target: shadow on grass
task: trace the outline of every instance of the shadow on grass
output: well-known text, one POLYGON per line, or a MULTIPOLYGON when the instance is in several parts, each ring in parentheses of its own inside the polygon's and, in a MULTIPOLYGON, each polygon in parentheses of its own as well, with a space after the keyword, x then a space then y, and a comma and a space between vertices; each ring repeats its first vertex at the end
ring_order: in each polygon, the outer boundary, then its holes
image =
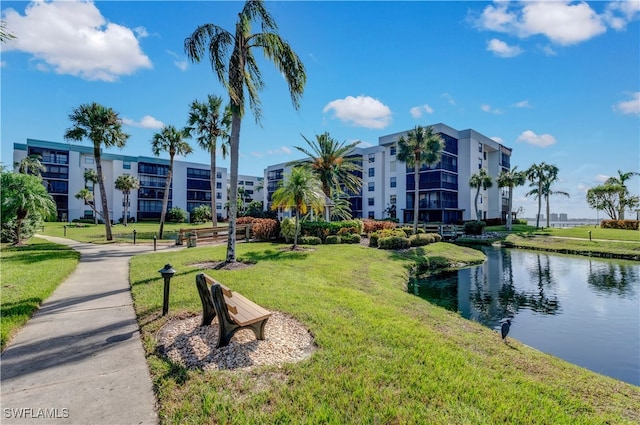
POLYGON ((36 243, 18 246, 10 245, 3 246, 3 250, 10 252, 14 252, 47 251, 70 251, 73 249, 67 246, 57 244, 50 242, 46 242, 42 243, 36 243))
POLYGON ((243 260, 245 259, 250 262, 257 263, 260 261, 273 261, 296 260, 303 260, 307 258, 310 252, 306 251, 293 251, 287 248, 288 249, 282 249, 274 250, 270 249, 259 252, 255 251, 243 254, 243 260))
POLYGON ((57 250, 46 251, 38 250, 25 250, 30 253, 23 255, 12 255, 1 258, 4 263, 14 263, 13 267, 19 267, 20 264, 28 265, 44 261, 55 260, 63 260, 67 259, 78 260, 80 254, 72 250, 63 250, 65 251, 57 250))

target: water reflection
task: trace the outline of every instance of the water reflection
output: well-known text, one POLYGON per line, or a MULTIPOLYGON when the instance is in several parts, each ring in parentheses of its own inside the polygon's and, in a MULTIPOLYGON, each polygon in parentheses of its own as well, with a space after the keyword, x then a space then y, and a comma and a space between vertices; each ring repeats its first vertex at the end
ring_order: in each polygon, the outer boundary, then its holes
POLYGON ((465 318, 476 321, 497 330, 503 318, 516 318, 510 335, 531 346, 591 369, 640 386, 640 302, 638 295, 640 291, 640 264, 636 262, 595 259, 526 251, 482 248, 489 259, 482 265, 423 279, 413 279, 409 284, 409 291, 440 306, 459 313, 465 318))

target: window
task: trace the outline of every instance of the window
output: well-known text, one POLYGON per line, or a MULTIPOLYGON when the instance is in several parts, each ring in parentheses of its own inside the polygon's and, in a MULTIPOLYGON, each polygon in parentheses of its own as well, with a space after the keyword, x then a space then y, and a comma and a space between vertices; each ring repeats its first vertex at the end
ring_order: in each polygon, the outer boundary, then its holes
POLYGON ((394 160, 392 161, 390 161, 389 164, 390 172, 396 172, 396 161, 394 160))
POLYGON ((479 159, 478 169, 481 169, 482 167, 482 158, 479 159))
POLYGON ((218 192, 216 194, 216 199, 222 199, 222 193, 218 192))
POLYGON ((375 168, 372 167, 368 169, 368 176, 370 177, 374 177, 375 175, 375 168))
POLYGON ((374 182, 369 182, 368 185, 368 191, 370 192, 375 191, 375 186, 374 182))
POLYGON ((216 178, 218 179, 222 178, 222 173, 220 172, 216 172, 216 178))
POLYGON ((92 157, 87 156, 86 158, 85 156, 85 164, 94 164, 95 162, 94 158, 92 157))
POLYGON ((375 218, 374 213, 373 211, 369 211, 368 213, 368 217, 369 219, 373 219, 375 218))
POLYGON ((483 151, 483 147, 482 143, 479 142, 478 145, 478 152, 482 152, 483 151))
POLYGON ((395 188, 396 186, 396 177, 391 177, 390 180, 390 186, 391 188, 395 188))
POLYGON ((396 205, 397 201, 397 195, 390 195, 390 204, 392 205, 396 205))
POLYGON ((483 159, 486 160, 487 160, 487 152, 483 152, 483 159))
POLYGON ((390 154, 391 156, 396 155, 396 146, 394 145, 393 144, 390 148, 390 154))
POLYGON ((375 161, 375 154, 369 154, 368 157, 368 162, 370 163, 374 163, 375 161))
POLYGON ((129 161, 123 161, 123 169, 131 169, 131 162, 129 161))
POLYGON ((253 186, 254 184, 254 182, 252 181, 246 181, 245 184, 247 186, 253 186))
POLYGON ((368 198, 368 205, 370 206, 374 206, 374 198, 368 198))
POLYGON ((218 182, 220 181, 216 182, 216 189, 221 189, 222 187, 222 182, 218 182))
POLYGON ((222 208, 222 203, 216 203, 216 210, 221 210, 222 208))

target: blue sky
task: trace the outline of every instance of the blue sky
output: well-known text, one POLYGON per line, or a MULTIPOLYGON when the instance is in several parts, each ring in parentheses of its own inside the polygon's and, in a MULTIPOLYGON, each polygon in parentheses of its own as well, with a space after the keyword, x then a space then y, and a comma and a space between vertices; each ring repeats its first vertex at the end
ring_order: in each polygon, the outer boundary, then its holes
MULTIPOLYGON (((261 175, 265 166, 301 158, 294 146, 306 146, 301 134, 311 138, 327 130, 336 140, 376 145, 380 136, 440 122, 458 129, 472 128, 514 149, 511 164, 522 170, 542 161, 558 166, 560 179, 554 189, 570 193, 571 198, 552 197, 551 211, 575 217, 596 217, 585 203, 586 190, 620 171, 640 171, 640 1, 604 2, 531 1, 523 2, 288 2, 267 2, 267 7, 278 23, 281 36, 289 42, 306 65, 307 82, 299 111, 293 108, 282 76, 257 52, 266 86, 261 93, 263 116, 259 126, 248 112, 241 131, 240 174, 261 175)), ((71 110, 81 104, 96 101, 119 111, 131 136, 123 153, 152 157, 150 139, 165 125, 185 126, 190 102, 210 94, 226 96, 207 62, 191 64, 183 53, 183 42, 199 24, 214 23, 232 31, 243 2, 180 1, 92 2, 55 1, 43 3, 2 1, 2 18, 16 38, 1 46, 1 116, 2 164, 11 164, 13 144, 30 138, 62 142, 71 110)), ((538 202, 524 196, 528 188, 517 189, 514 207, 523 206, 525 216, 535 216, 538 202)), ((185 160, 208 163, 208 154, 197 147, 185 160)), ((631 192, 640 194, 640 176, 628 182, 631 192)), ((218 163, 228 167, 228 159, 218 163)))

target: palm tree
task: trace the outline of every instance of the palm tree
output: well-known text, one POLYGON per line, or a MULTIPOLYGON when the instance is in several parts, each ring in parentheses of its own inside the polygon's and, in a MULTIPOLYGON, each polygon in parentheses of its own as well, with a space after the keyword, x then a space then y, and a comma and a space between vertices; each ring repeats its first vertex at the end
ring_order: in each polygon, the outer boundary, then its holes
POLYGON ((557 176, 551 174, 548 179, 543 182, 541 187, 543 189, 540 193, 538 188, 535 188, 526 194, 529 195, 534 195, 540 198, 544 197, 546 205, 546 226, 549 227, 550 225, 550 196, 555 195, 562 195, 567 197, 571 197, 567 192, 561 191, 555 191, 551 190, 551 185, 557 181, 557 176))
MULTIPOLYGON (((334 199, 333 192, 345 192, 357 194, 361 189, 363 179, 355 173, 361 173, 362 169, 359 158, 346 156, 356 147, 359 142, 348 143, 344 142, 341 143, 331 137, 328 132, 316 136, 316 141, 312 141, 301 135, 311 149, 293 146, 298 150, 307 155, 308 159, 297 161, 296 165, 308 164, 321 183, 323 192, 328 199, 334 199)), ((327 216, 327 220, 331 219, 327 216)))
POLYGON ((419 172, 423 165, 431 166, 439 162, 444 148, 444 142, 440 135, 435 133, 433 127, 429 126, 425 128, 421 126, 416 126, 414 130, 409 131, 406 136, 402 136, 398 141, 398 146, 397 159, 406 163, 408 167, 414 168, 414 184, 415 188, 414 203, 414 217, 413 232, 417 233, 419 210, 419 172))
POLYGON ((284 181, 282 186, 275 191, 272 197, 272 209, 284 208, 286 209, 295 208, 296 212, 296 228, 292 250, 297 247, 297 238, 299 231, 299 226, 300 214, 306 214, 309 208, 314 211, 320 212, 324 209, 325 203, 325 198, 320 181, 316 177, 310 168, 303 166, 299 166, 291 169, 291 173, 284 181))
POLYGON ((23 236, 23 224, 29 219, 40 220, 56 213, 56 205, 51 196, 43 185, 41 179, 31 175, 17 173, 1 172, 1 186, 0 199, 2 210, 2 218, 3 224, 11 221, 15 222, 15 226, 14 245, 21 245, 23 236))
POLYGON ((497 179, 498 185, 500 187, 508 187, 508 206, 506 227, 510 232, 512 229, 512 219, 513 197, 513 188, 525 184, 526 176, 525 172, 517 171, 517 165, 513 169, 508 171, 502 170, 497 179))
POLYGON ((124 213, 123 222, 124 226, 127 226, 127 221, 129 202, 129 197, 132 190, 137 190, 140 186, 138 179, 131 175, 124 174, 118 177, 115 181, 115 188, 123 193, 123 199, 124 213))
POLYGON ((625 182, 634 176, 640 175, 640 173, 636 172, 628 172, 624 173, 620 170, 618 170, 618 177, 612 177, 608 179, 605 183, 606 184, 617 186, 621 186, 623 190, 620 191, 619 213, 618 214, 619 220, 625 220, 625 210, 629 204, 626 200, 626 195, 628 195, 628 189, 626 186, 625 182))
POLYGON ((0 43, 4 44, 5 43, 10 40, 16 38, 15 35, 14 35, 7 30, 6 23, 3 19, 1 22, 0 20, 0 43))
POLYGON ((287 82, 294 109, 299 109, 299 101, 304 89, 306 75, 303 63, 287 42, 281 38, 277 31, 277 25, 261 0, 246 1, 235 25, 235 34, 213 24, 205 24, 198 27, 185 41, 185 53, 192 61, 199 62, 208 54, 212 68, 218 79, 228 91, 232 115, 230 142, 230 195, 229 232, 226 263, 236 262, 235 247, 235 236, 237 208, 238 162, 241 120, 244 113, 245 99, 245 88, 247 92, 249 104, 258 123, 260 119, 261 113, 258 92, 264 85, 258 65, 253 53, 254 49, 261 49, 267 59, 272 61, 287 82), (252 22, 259 23, 263 32, 251 33, 252 22))
POLYGON ((102 214, 105 224, 106 238, 109 242, 113 239, 112 234, 108 206, 101 161, 101 149, 103 145, 105 148, 116 147, 121 148, 125 146, 127 140, 130 136, 122 131, 122 121, 117 112, 112 109, 93 102, 94 103, 81 105, 73 110, 69 117, 73 124, 73 126, 65 131, 64 138, 67 140, 80 142, 85 138, 89 139, 93 144, 96 167, 101 197, 102 209, 102 214))
POLYGON ((97 217, 102 215, 95 207, 94 196, 92 192, 85 187, 81 189, 75 194, 75 198, 84 201, 84 203, 90 207, 94 213, 94 220, 97 221, 97 217))
POLYGON ((165 126, 160 133, 155 133, 152 140, 152 151, 155 156, 159 156, 161 152, 168 152, 170 159, 169 168, 167 174, 163 198, 158 239, 162 239, 165 219, 168 206, 168 201, 172 178, 174 159, 175 155, 179 155, 184 156, 192 152, 192 147, 183 139, 188 137, 188 131, 183 130, 179 131, 172 125, 165 126))
MULTIPOLYGON (((99 180, 97 173, 94 169, 90 168, 85 170, 83 174, 83 178, 85 183, 86 188, 90 182, 91 184, 91 195, 90 204, 84 197, 79 199, 84 199, 87 204, 91 206, 95 213, 97 213, 96 209, 95 211, 93 200, 95 196, 95 185, 98 184, 99 180)), ((94 222, 96 225, 98 220, 97 215, 99 214, 94 214, 94 222)))
POLYGON ((475 201, 474 202, 475 209, 477 221, 480 221, 482 217, 478 208, 478 201, 480 190, 481 189, 485 190, 493 186, 493 182, 491 177, 485 168, 481 168, 479 171, 471 176, 469 182, 470 187, 476 189, 475 201))
POLYGON ((40 178, 42 177, 42 173, 47 171, 46 166, 41 162, 42 158, 41 155, 33 154, 35 155, 29 155, 18 162, 14 163, 15 167, 17 167, 17 172, 23 174, 30 174, 40 178))
POLYGON ((529 180, 531 186, 536 186, 537 184, 537 189, 535 193, 532 191, 526 194, 527 196, 531 195, 535 195, 538 201, 538 210, 536 218, 536 228, 540 228, 539 223, 542 204, 542 196, 538 196, 543 192, 542 186, 546 177, 546 171, 549 166, 544 162, 538 164, 533 164, 525 171, 527 180, 529 180))
POLYGON ((198 136, 196 139, 200 147, 210 153, 210 175, 211 197, 212 224, 214 228, 218 225, 217 220, 215 190, 216 192, 216 160, 217 140, 220 136, 223 140, 221 145, 222 155, 223 159, 227 156, 228 138, 229 137, 228 130, 231 123, 231 111, 228 106, 221 113, 222 98, 216 96, 208 95, 206 102, 193 101, 190 108, 188 123, 189 127, 187 128, 189 132, 195 131, 198 136))

